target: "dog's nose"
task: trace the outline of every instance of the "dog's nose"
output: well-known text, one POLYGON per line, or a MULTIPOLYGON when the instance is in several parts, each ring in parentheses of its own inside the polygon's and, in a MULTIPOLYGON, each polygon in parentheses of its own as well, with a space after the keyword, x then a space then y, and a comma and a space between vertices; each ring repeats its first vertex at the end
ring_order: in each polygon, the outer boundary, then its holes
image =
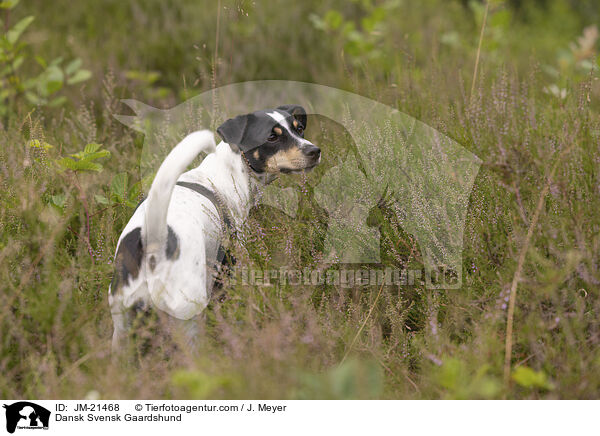
POLYGON ((303 150, 306 155, 312 158, 318 158, 321 152, 321 150, 317 147, 313 145, 309 146, 303 150))

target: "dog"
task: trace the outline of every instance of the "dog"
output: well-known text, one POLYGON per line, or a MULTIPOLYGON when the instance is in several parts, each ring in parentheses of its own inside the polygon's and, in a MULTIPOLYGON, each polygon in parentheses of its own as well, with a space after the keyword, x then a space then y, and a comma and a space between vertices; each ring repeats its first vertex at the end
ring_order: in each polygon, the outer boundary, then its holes
POLYGON ((168 155, 157 172, 146 199, 140 203, 119 238, 115 256, 115 271, 109 289, 109 302, 114 328, 112 343, 113 352, 120 348, 137 313, 156 309, 167 314, 171 319, 188 322, 201 313, 208 304, 215 277, 214 270, 219 267, 210 261, 222 257, 222 243, 226 233, 239 230, 256 200, 260 185, 270 183, 281 173, 297 173, 310 170, 320 163, 322 150, 303 137, 307 122, 306 110, 298 105, 285 105, 269 110, 262 110, 228 119, 216 130, 222 140, 217 147, 212 133, 207 130, 197 131, 184 138, 168 155), (201 152, 209 153, 199 166, 185 173, 187 168, 201 152))

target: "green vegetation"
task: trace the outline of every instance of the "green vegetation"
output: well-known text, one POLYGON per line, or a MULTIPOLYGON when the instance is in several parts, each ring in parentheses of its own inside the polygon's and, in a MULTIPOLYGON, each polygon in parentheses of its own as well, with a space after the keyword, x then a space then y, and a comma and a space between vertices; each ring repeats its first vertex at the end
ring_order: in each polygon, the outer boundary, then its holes
MULTIPOLYGON (((280 2, 221 1, 202 4, 191 0, 22 1, 1 1, 0 72, 0 374, 0 396, 4 398, 154 398, 597 398, 600 391, 600 78, 598 65, 600 8, 596 0, 478 1, 339 0, 280 2), (109 352, 112 327, 107 299, 116 240, 143 192, 138 167, 144 137, 120 124, 112 115, 129 111, 118 100, 131 97, 165 109, 214 86, 258 79, 298 80, 333 86, 383 101, 444 133, 484 160, 471 195, 465 230, 462 289, 447 291, 428 290, 422 283, 397 287, 244 285, 236 268, 222 298, 214 298, 205 313, 198 355, 173 343, 177 338, 147 335, 151 350, 112 360, 109 352), (509 375, 504 376, 505 343, 511 286, 518 270, 509 375)), ((320 248, 323 217, 315 204, 310 187, 326 168, 286 182, 305 194, 295 221, 264 206, 252 212, 244 242, 232 247, 239 266, 254 268, 321 268, 313 253, 320 248)), ((369 224, 385 231, 385 265, 423 265, 410 235, 402 231, 385 201, 369 215, 369 224)), ((348 138, 341 127, 323 119, 313 120, 305 134, 324 149, 325 166, 348 153, 348 138)))

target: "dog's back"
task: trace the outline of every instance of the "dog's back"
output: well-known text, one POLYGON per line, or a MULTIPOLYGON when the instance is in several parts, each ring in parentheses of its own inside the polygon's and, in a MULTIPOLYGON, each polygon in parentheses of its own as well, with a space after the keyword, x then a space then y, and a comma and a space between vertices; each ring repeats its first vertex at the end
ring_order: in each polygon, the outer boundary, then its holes
POLYGON ((109 289, 109 301, 114 324, 113 349, 117 346, 136 312, 153 306, 178 319, 189 319, 201 311, 208 304, 208 290, 213 279, 206 267, 207 258, 215 258, 218 248, 217 238, 204 238, 205 234, 219 232, 219 224, 213 219, 203 219, 207 214, 216 213, 214 204, 207 198, 190 189, 176 185, 178 178, 200 152, 212 152, 216 149, 213 136, 208 130, 190 134, 171 151, 161 166, 153 182, 147 199, 141 203, 123 231, 118 243, 115 258, 115 273, 109 289))

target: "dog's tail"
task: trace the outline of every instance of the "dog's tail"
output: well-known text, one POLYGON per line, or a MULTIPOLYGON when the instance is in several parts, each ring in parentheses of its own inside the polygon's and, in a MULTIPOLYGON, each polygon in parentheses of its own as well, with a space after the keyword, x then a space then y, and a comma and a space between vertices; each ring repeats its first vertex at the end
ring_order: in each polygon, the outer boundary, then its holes
POLYGON ((151 186, 147 199, 145 219, 145 238, 147 259, 154 257, 155 261, 161 258, 159 252, 164 252, 168 239, 167 213, 173 190, 178 178, 201 152, 214 152, 216 148, 213 134, 207 130, 201 130, 188 135, 170 152, 160 167, 151 186), (151 254, 159 254, 157 258, 151 254))

